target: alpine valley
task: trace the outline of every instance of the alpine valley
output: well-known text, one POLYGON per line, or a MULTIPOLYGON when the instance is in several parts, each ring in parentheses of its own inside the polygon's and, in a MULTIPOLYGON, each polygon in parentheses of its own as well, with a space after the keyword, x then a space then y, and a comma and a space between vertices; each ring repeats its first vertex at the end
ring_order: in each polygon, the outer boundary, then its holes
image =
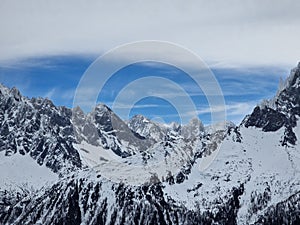
POLYGON ((237 126, 229 122, 219 125, 205 127, 199 119, 193 119, 187 125, 169 124, 160 124, 137 114, 129 121, 123 121, 109 108, 102 104, 97 105, 92 112, 86 114, 78 107, 73 109, 55 106, 49 99, 23 97, 16 88, 10 89, 0 84, 0 224, 17 225, 42 224, 89 225, 100 224, 139 224, 143 225, 158 224, 164 225, 171 224, 226 224, 230 225, 237 224, 300 224, 300 63, 280 87, 274 98, 262 102, 237 126), (211 157, 216 157, 207 169, 201 170, 201 163, 211 157))

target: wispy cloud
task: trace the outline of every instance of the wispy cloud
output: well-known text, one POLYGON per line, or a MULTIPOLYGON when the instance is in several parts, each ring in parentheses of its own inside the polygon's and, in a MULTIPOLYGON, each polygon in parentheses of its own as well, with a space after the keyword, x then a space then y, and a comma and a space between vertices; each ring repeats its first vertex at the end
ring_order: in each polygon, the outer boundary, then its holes
POLYGON ((74 98, 75 90, 73 89, 68 89, 66 90, 60 90, 59 94, 62 99, 67 100, 72 100, 74 98))
POLYGON ((0 66, 0 82, 5 85, 9 87, 16 87, 23 93, 28 92, 29 89, 30 91, 31 84, 31 80, 27 79, 25 78, 27 77, 22 77, 21 75, 17 76, 11 76, 7 75, 4 71, 3 73, 0 66))
POLYGON ((238 102, 226 106, 227 116, 245 116, 251 113, 253 109, 258 103, 259 102, 238 102))
POLYGON ((73 89, 65 89, 65 90, 55 87, 50 89, 41 97, 46 98, 47 98, 53 101, 54 101, 55 104, 60 105, 68 105, 72 104, 72 103, 74 96, 75 90, 73 89))
MULTIPOLYGON (((228 103, 225 107, 227 119, 237 124, 239 124, 243 118, 247 115, 251 113, 254 108, 259 102, 253 101, 250 101, 246 102, 233 102, 229 104, 228 103)), ((223 106, 218 106, 214 107, 208 107, 198 110, 197 112, 200 118, 203 116, 203 115, 213 113, 220 112, 225 109, 224 108, 223 106)))
MULTIPOLYGON (((247 115, 251 114, 254 108, 258 103, 258 102, 253 101, 251 102, 238 102, 227 104, 225 107, 227 120, 233 122, 238 125, 245 117, 247 115)), ((218 106, 214 107, 208 107, 197 110, 197 114, 198 114, 200 119, 203 120, 203 121, 205 125, 209 125, 211 121, 207 118, 207 114, 222 112, 225 108, 222 106, 218 106)), ((175 113, 163 115, 163 118, 167 117, 168 118, 175 120, 179 117, 184 121, 186 122, 193 117, 190 117, 195 114, 194 110, 193 112, 187 112, 184 114, 178 115, 180 114, 173 114, 175 113)), ((150 118, 154 117, 153 118, 157 117, 158 118, 162 117, 162 115, 156 114, 151 114, 147 116, 150 118)))
POLYGON ((299 58, 300 47, 298 43, 300 37, 298 9, 300 5, 300 1, 287 0, 261 1, 257 0, 242 2, 234 0, 226 1, 192 1, 188 3, 179 0, 171 1, 150 1, 146 3, 135 0, 131 1, 93 1, 87 4, 77 0, 71 2, 55 0, 46 3, 33 0, 22 2, 14 0, 1 2, 0 13, 0 27, 1 31, 0 44, 0 60, 25 58, 34 56, 70 54, 100 54, 120 44, 127 42, 146 39, 155 39, 175 42, 187 47, 208 61, 220 62, 226 65, 265 64, 277 65, 282 64, 294 65, 299 58))
MULTIPOLYGON (((135 109, 152 108, 166 108, 171 107, 167 105, 155 104, 133 104, 135 105, 127 104, 118 103, 113 107, 116 109, 135 109)), ((109 103, 109 105, 113 105, 113 103, 109 103)))
POLYGON ((55 94, 56 90, 56 88, 53 88, 51 89, 45 93, 43 97, 45 98, 52 99, 55 94))

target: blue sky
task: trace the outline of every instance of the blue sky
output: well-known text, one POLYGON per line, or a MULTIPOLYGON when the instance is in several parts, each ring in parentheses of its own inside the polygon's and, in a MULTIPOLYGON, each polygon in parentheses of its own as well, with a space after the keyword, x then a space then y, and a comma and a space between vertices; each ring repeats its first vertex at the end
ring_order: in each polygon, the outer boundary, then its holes
MULTIPOLYGON (((73 103, 73 98, 77 85, 88 66, 97 58, 94 56, 72 56, 58 56, 34 58, 24 60, 14 64, 0 66, 0 82, 9 87, 15 86, 20 89, 23 95, 30 97, 46 97, 50 99, 57 105, 64 105, 71 108, 73 103)), ((255 105, 259 103, 262 99, 268 99, 275 95, 278 85, 280 77, 285 78, 290 72, 285 68, 270 66, 268 67, 253 67, 245 68, 233 67, 229 68, 219 67, 213 67, 211 68, 221 87, 224 95, 227 111, 227 119, 238 123, 243 119, 246 114, 250 113, 255 105)), ((211 119, 210 109, 205 96, 202 91, 188 75, 179 69, 170 65, 155 63, 136 63, 128 66, 115 73, 106 84, 99 95, 98 101, 106 104, 111 107, 120 90, 133 81, 142 77, 155 75, 161 77, 174 81, 178 84, 186 91, 193 101, 196 106, 200 118, 204 124, 209 124, 211 119)), ((130 116, 137 114, 142 114, 157 121, 166 122, 179 121, 178 113, 174 107, 169 102, 164 99, 153 97, 148 97, 138 101, 135 105, 129 105, 123 104, 122 107, 130 107, 130 116)), ((129 119, 124 115, 119 115, 124 119, 129 119)))
MULTIPOLYGON (((222 1, 192 0, 188 2, 177 0, 172 1, 166 0, 144 2, 139 0, 119 1, 93 0, 86 2, 80 0, 66 1, 56 0, 44 2, 37 0, 20 1, 14 0, 2 0, 0 4, 0 82, 10 87, 15 86, 25 95, 31 97, 35 96, 48 97, 57 105, 64 105, 72 107, 72 99, 78 83, 83 73, 97 57, 119 45, 144 40, 160 40, 177 44, 191 50, 209 64, 223 91, 227 109, 227 119, 237 123, 264 98, 270 98, 275 94, 280 77, 286 77, 299 60, 300 20, 299 14, 300 0, 274 0, 270 1, 250 0, 241 1, 235 0, 222 1)), ((201 90, 182 71, 167 65, 140 64, 128 66, 120 71, 109 81, 98 99, 110 106, 120 89, 141 75, 146 76, 154 75, 168 78, 184 88, 195 104, 200 118, 206 124, 210 123, 210 110, 201 90)), ((166 99, 143 98, 133 107, 124 103, 122 107, 132 107, 130 115, 142 113, 151 118, 168 122, 179 119, 174 109, 166 99)), ((121 118, 128 119, 123 114, 121 118)))

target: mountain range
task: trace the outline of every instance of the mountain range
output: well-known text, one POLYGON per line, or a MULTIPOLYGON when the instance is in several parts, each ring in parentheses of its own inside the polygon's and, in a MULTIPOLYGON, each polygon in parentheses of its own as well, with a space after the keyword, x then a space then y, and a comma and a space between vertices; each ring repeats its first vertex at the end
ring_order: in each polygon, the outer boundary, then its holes
POLYGON ((136 115, 128 121, 123 121, 110 108, 103 104, 98 104, 91 113, 85 113, 78 107, 73 109, 55 106, 50 100, 42 98, 29 98, 22 96, 17 88, 10 89, 0 84, 0 224, 158 224, 300 224, 300 121, 300 63, 279 88, 274 98, 264 101, 255 107, 250 115, 246 115, 241 124, 235 125, 231 122, 205 127, 198 118, 194 118, 187 125, 157 123, 141 115, 136 115))

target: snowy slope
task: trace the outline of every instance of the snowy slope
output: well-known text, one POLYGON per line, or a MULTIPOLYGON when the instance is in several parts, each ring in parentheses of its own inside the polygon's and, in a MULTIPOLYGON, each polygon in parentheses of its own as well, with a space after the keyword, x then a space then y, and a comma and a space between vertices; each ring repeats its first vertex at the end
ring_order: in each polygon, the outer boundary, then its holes
POLYGON ((26 155, 21 155, 17 154, 10 156, 4 156, 4 152, 0 152, 0 190, 9 189, 13 189, 24 186, 27 186, 36 190, 37 190, 46 185, 49 185, 58 180, 58 175, 54 173, 45 166, 43 165, 41 166, 36 163, 30 156, 26 155))
MULTIPOLYGON (((240 198, 240 208, 237 215, 238 224, 245 224, 255 222, 258 217, 263 211, 263 209, 287 199, 291 195, 297 193, 300 189, 300 181, 297 176, 300 171, 300 149, 299 145, 288 148, 281 145, 280 141, 284 133, 284 128, 275 133, 267 133, 255 128, 246 128, 242 126, 239 131, 243 139, 241 143, 233 141, 230 135, 223 141, 218 155, 210 167, 205 171, 199 171, 198 165, 202 159, 198 159, 189 176, 188 180, 182 184, 167 185, 165 192, 179 202, 183 203, 189 208, 199 207, 202 212, 209 210, 217 212, 216 208, 218 204, 223 204, 225 199, 230 198, 232 188, 243 186, 243 193, 240 198), (265 203, 259 203, 258 199, 262 196, 266 197, 265 203)), ((299 125, 295 130, 299 130, 299 125)))

